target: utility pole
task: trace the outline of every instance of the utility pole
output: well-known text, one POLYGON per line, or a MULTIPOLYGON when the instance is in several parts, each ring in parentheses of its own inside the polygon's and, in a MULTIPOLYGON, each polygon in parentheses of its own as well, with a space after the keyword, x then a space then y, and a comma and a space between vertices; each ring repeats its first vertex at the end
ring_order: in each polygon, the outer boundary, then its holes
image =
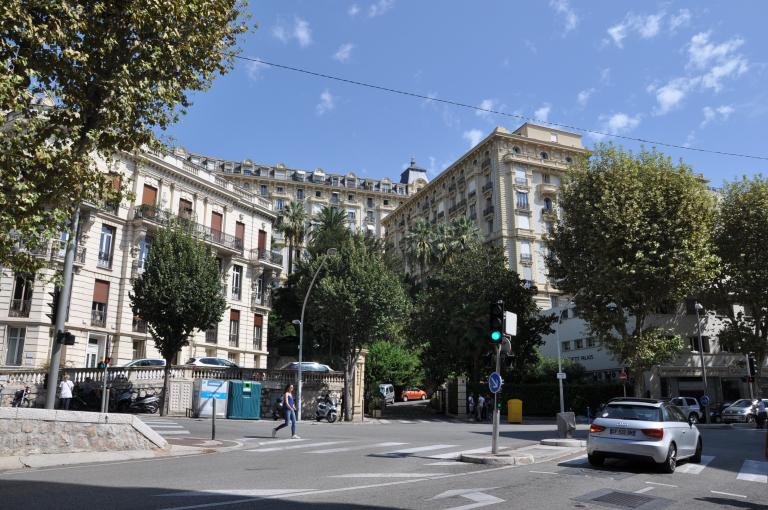
POLYGON ((702 370, 703 386, 703 396, 706 397, 705 414, 705 423, 709 423, 710 419, 708 389, 706 367, 704 356, 702 336, 701 331, 700 310, 703 310, 703 306, 697 302, 694 305, 697 321, 698 345, 702 370))
POLYGON ((79 204, 75 209, 72 219, 72 233, 66 246, 64 262, 63 279, 63 286, 58 298, 57 314, 55 320, 55 331, 53 337, 51 355, 48 374, 48 384, 45 403, 45 409, 54 409, 58 382, 58 375, 60 367, 61 349, 60 334, 64 332, 72 285, 72 276, 78 240, 78 230, 80 211, 79 204))
MULTIPOLYGON (((498 392, 494 392, 494 405, 493 418, 492 441, 492 452, 494 455, 498 453, 498 430, 500 418, 500 410, 498 404, 498 392)), ((500 357, 501 345, 498 343, 495 347, 495 357, 496 355, 495 371, 498 375, 500 372, 500 357)))

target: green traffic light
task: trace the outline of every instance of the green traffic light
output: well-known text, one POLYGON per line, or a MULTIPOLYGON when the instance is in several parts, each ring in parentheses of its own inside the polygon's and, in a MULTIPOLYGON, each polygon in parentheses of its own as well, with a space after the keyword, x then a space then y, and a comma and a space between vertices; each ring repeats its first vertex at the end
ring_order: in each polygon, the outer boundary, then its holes
POLYGON ((491 337, 492 341, 497 342, 501 340, 502 335, 500 331, 492 331, 491 333, 491 337))

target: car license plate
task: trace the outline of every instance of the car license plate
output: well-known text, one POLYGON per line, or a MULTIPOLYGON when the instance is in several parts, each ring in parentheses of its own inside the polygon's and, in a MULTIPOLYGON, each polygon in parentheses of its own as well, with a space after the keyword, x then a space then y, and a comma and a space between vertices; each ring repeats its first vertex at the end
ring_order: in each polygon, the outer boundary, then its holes
POLYGON ((635 436, 636 431, 631 429, 621 428, 610 428, 610 434, 612 435, 631 436, 635 436))

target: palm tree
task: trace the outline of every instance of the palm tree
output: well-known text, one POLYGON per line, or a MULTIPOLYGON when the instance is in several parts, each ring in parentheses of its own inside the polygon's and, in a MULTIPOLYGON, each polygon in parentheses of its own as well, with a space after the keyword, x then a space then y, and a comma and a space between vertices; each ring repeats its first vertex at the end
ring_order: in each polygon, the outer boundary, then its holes
POLYGON ((292 273, 294 249, 297 259, 300 258, 301 250, 306 233, 307 214, 302 203, 292 201, 284 207, 278 228, 283 233, 288 244, 288 274, 292 273))
POLYGON ((451 256, 452 244, 452 230, 448 224, 440 223, 434 230, 433 243, 432 241, 433 258, 438 264, 440 266, 444 266, 451 256))
POLYGON ((343 243, 351 234, 348 225, 349 221, 345 212, 333 207, 324 206, 313 218, 310 235, 313 250, 318 253, 323 253, 329 248, 339 248, 343 243))
POLYGON ((405 240, 406 244, 406 255, 411 265, 418 265, 422 278, 428 264, 433 258, 433 250, 434 230, 428 221, 423 218, 416 220, 406 236, 405 240))
POLYGON ((473 221, 466 217, 462 217, 453 221, 450 225, 450 231, 452 250, 455 251, 459 250, 464 251, 472 247, 479 245, 482 241, 482 235, 478 227, 473 221))

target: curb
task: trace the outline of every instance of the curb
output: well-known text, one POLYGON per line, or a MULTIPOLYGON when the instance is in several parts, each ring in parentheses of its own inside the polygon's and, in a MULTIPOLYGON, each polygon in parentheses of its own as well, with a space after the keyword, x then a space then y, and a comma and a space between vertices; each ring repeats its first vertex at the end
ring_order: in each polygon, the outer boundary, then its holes
POLYGON ((542 445, 559 447, 580 448, 584 448, 587 446, 587 442, 585 440, 569 439, 561 439, 544 439, 540 441, 541 446, 542 445))
POLYGON ((503 454, 496 454, 498 455, 488 454, 460 454, 458 461, 463 462, 498 466, 509 465, 526 465, 533 464, 535 460, 534 455, 524 454, 503 454))

